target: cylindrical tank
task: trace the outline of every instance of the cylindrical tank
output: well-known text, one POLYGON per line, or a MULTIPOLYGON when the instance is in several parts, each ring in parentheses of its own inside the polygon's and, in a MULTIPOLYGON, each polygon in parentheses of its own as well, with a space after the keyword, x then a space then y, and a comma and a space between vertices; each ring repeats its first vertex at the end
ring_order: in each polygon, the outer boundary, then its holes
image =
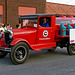
POLYGON ((74 29, 75 27, 75 22, 74 24, 74 29))
MULTIPOLYGON (((67 29, 73 29, 73 28, 68 22, 67 29)), ((69 31, 67 31, 67 35, 69 35, 69 31)))
POLYGON ((62 23, 60 29, 61 30, 65 30, 65 31, 60 31, 60 35, 63 36, 61 35, 66 36, 66 32, 66 28, 62 23), (63 34, 62 35, 62 33, 63 33, 63 34))

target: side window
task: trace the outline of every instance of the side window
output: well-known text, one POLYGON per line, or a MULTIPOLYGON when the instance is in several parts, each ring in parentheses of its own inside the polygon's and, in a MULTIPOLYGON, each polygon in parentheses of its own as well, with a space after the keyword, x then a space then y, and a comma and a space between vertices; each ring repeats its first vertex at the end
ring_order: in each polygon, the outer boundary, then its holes
POLYGON ((41 17, 39 21, 39 26, 42 27, 51 27, 51 17, 41 17))

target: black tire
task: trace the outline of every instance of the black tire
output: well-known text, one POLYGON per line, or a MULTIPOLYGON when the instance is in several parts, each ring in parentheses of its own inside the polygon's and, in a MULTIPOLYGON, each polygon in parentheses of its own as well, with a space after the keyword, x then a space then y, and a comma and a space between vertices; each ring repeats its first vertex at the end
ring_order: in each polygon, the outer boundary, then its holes
POLYGON ((56 49, 56 47, 54 47, 50 49, 47 50, 50 52, 54 52, 56 49))
POLYGON ((4 58, 7 54, 6 52, 0 52, 0 58, 4 58))
POLYGON ((75 45, 73 44, 68 44, 67 49, 68 54, 71 55, 75 55, 75 45))
POLYGON ((29 48, 27 44, 23 42, 18 43, 17 45, 13 46, 10 54, 10 58, 14 64, 17 64, 15 65, 21 64, 25 62, 29 56, 29 48))

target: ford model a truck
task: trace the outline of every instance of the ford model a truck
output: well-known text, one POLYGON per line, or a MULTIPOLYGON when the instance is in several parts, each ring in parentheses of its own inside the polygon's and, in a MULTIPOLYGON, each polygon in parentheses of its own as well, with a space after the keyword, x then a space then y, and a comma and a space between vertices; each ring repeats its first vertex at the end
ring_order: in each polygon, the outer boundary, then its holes
MULTIPOLYGON (((74 36, 75 37, 74 31, 75 32, 73 23, 71 26, 74 28, 72 29, 70 29, 70 31, 66 29, 66 30, 62 30, 64 29, 60 30, 60 26, 62 25, 55 25, 55 17, 56 19, 55 15, 49 14, 36 14, 34 15, 28 15, 20 16, 19 18, 21 22, 21 27, 22 28, 18 29, 7 30, 4 34, 3 36, 0 32, 0 58, 2 58, 6 56, 8 52, 10 55, 10 59, 11 59, 13 63, 17 64, 21 64, 25 62, 27 59, 29 55, 29 50, 33 50, 38 51, 45 50, 45 49, 49 51, 52 50, 56 50, 54 49, 58 46, 62 48, 63 47, 67 47, 67 50, 70 55, 74 55, 75 53, 74 46, 75 40, 74 36), (46 20, 49 26, 48 27, 42 26, 40 25, 44 23, 44 18, 46 18, 46 20), (66 32, 66 35, 63 35, 64 33, 64 31, 66 32), (60 33, 62 31, 62 35, 61 36, 60 33), (68 36, 67 33, 67 32, 69 32, 68 36)), ((65 23, 65 27, 67 28, 67 26, 65 23)))

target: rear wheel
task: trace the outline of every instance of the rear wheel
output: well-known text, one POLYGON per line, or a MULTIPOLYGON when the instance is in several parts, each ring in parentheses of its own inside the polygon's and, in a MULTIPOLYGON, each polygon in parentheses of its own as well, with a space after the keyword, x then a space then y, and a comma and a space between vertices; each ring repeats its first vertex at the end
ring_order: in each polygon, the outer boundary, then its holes
POLYGON ((54 52, 56 49, 56 47, 54 47, 50 49, 47 50, 50 52, 54 52))
POLYGON ((21 64, 25 62, 29 56, 29 48, 27 44, 22 42, 18 43, 17 45, 13 46, 12 50, 10 54, 10 57, 13 63, 16 64, 21 64))
POLYGON ((4 58, 7 54, 6 52, 0 52, 0 58, 4 58))
POLYGON ((75 44, 68 44, 67 49, 69 55, 75 55, 75 44))

